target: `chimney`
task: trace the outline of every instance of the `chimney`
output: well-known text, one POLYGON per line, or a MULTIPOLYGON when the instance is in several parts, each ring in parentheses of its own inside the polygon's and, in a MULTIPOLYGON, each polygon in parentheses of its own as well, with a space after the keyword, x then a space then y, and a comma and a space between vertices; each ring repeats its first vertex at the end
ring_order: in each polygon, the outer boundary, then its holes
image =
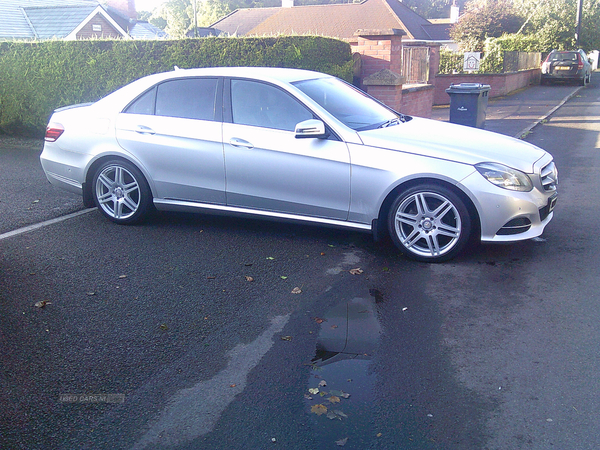
POLYGON ((135 0, 106 0, 102 3, 104 3, 108 6, 110 6, 124 14, 126 16, 132 19, 137 19, 137 15, 135 3, 135 0))
POLYGON ((450 22, 453 23, 457 23, 459 18, 459 7, 456 3, 456 0, 454 0, 451 6, 450 17, 450 22))
POLYGON ((282 0, 282 7, 285 8, 289 8, 294 7, 294 0, 282 0))

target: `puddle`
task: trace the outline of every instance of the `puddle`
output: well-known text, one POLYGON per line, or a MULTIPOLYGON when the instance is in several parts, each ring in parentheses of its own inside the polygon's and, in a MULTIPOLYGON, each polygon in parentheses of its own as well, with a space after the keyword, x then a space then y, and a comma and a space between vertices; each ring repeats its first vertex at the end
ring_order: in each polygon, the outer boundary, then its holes
POLYGON ((376 302, 382 301, 383 297, 377 290, 378 295, 367 298, 354 298, 340 304, 329 311, 322 319, 315 357, 312 362, 313 367, 305 395, 306 410, 312 419, 313 431, 320 442, 340 445, 343 441, 345 449, 364 448, 360 436, 368 440, 372 439, 373 429, 371 421, 376 377, 370 370, 371 360, 377 348, 382 329, 377 316, 376 302))

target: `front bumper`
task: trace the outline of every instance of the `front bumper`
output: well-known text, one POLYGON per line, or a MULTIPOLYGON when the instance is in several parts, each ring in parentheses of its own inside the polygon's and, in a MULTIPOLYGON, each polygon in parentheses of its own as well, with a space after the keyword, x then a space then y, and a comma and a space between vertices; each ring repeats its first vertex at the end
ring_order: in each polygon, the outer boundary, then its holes
POLYGON ((535 187, 531 192, 515 192, 499 188, 488 181, 476 172, 465 179, 462 184, 472 195, 471 197, 479 214, 481 229, 481 242, 510 242, 530 239, 541 235, 546 227, 553 217, 553 211, 557 201, 557 195, 555 190, 544 190, 540 187, 535 187))

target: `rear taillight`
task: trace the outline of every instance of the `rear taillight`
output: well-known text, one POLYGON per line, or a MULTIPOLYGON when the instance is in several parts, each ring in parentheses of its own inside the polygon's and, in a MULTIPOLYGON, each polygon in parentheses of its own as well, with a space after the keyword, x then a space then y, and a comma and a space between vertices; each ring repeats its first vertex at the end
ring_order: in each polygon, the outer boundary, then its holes
POLYGON ((50 123, 47 127, 45 135, 45 141, 50 142, 54 142, 62 135, 64 131, 64 126, 63 128, 62 124, 56 123, 50 123))
POLYGON ((578 54, 578 70, 584 69, 583 68, 584 66, 581 55, 578 54))

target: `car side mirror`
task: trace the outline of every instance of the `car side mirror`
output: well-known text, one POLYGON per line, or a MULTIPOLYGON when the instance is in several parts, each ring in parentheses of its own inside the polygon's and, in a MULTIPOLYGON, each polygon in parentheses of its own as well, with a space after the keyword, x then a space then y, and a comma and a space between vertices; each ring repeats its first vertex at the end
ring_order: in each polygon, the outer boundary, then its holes
POLYGON ((311 119, 298 123, 295 127, 295 138, 318 138, 322 139, 327 137, 329 135, 326 131, 325 124, 320 120, 315 119, 311 119))

